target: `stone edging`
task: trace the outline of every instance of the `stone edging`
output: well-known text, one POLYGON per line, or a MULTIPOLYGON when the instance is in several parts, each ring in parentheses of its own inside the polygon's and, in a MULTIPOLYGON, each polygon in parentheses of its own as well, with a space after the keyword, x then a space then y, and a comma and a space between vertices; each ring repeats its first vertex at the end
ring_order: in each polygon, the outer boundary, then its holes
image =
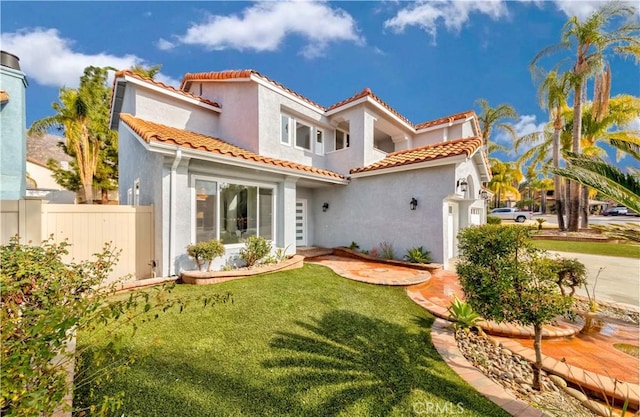
POLYGON ((501 386, 487 377, 467 360, 458 349, 456 341, 452 331, 448 326, 448 322, 440 318, 436 318, 431 329, 431 336, 434 346, 447 365, 463 379, 477 390, 477 391, 512 415, 522 417, 542 417, 549 415, 510 394, 501 386))
POLYGON ((247 269, 227 271, 183 271, 181 274, 181 279, 183 283, 197 285, 205 285, 218 283, 252 276, 260 274, 270 273, 280 271, 300 268, 303 266, 304 256, 300 255, 293 255, 292 257, 282 262, 273 265, 269 265, 254 269, 247 269))
POLYGON ((349 257, 350 258, 362 259, 378 263, 388 264, 406 267, 414 269, 426 270, 432 273, 443 269, 443 265, 435 263, 421 264, 397 260, 389 260, 376 257, 343 247, 338 247, 333 249, 333 254, 337 256, 349 257))

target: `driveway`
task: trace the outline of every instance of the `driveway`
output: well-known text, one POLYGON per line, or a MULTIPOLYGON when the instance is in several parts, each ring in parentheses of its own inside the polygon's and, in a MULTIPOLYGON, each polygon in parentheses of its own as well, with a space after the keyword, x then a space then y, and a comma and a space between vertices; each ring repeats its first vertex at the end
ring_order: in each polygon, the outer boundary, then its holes
MULTIPOLYGON (((627 304, 635 307, 636 310, 640 308, 640 259, 585 254, 577 253, 553 252, 567 258, 573 258, 577 259, 584 264, 588 272, 589 292, 592 293, 593 285, 597 277, 597 283, 595 289, 596 301, 602 301, 627 304), (604 267, 598 278, 598 272, 601 267, 604 267)), ((576 291, 577 294, 586 297, 587 294, 584 287, 576 291)))

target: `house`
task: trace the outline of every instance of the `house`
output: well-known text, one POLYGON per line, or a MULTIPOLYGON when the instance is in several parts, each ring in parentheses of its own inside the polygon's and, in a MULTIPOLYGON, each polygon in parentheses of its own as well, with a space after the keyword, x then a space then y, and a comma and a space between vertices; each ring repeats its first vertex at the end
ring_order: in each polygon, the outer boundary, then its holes
POLYGON ((27 140, 26 169, 26 177, 27 185, 26 196, 31 197, 39 197, 52 203, 73 204, 76 199, 76 193, 65 189, 56 182, 54 178, 53 172, 48 166, 49 160, 54 160, 64 169, 69 169, 69 164, 73 158, 66 154, 62 149, 60 145, 65 139, 56 135, 46 134, 40 137, 28 135, 27 140))
POLYGON ((236 256, 246 236, 261 235, 292 254, 300 246, 340 247, 355 242, 367 251, 385 241, 392 244, 399 258, 411 247, 421 246, 431 251, 434 261, 446 263, 457 254, 456 234, 461 227, 485 222, 485 200, 480 196, 483 185, 491 177, 476 115, 472 110, 415 125, 368 89, 326 108, 254 70, 186 73, 178 89, 124 70, 115 74, 110 126, 119 131, 119 184, 121 204, 148 205, 154 206, 157 272, 169 276, 194 267, 185 252, 187 244, 219 237, 225 245, 227 254, 220 264, 236 256))
POLYGON ((0 200, 16 200, 25 196, 26 192, 25 174, 26 170, 26 93, 27 82, 26 75, 21 71, 18 57, 6 51, 0 51, 0 200))

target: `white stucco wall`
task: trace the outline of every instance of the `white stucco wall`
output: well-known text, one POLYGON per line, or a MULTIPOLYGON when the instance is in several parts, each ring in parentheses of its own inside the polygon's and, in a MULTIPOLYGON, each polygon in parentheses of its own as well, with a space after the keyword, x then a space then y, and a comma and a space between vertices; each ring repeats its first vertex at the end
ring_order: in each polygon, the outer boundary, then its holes
POLYGON ((315 189, 315 201, 328 201, 331 207, 327 213, 314 213, 314 244, 329 247, 349 245, 353 241, 357 242, 362 250, 369 250, 383 241, 391 242, 395 248, 397 257, 402 257, 408 248, 421 245, 426 249, 431 251, 434 261, 442 263, 443 251, 441 239, 443 224, 442 207, 444 198, 452 192, 455 172, 454 166, 450 165, 419 170, 407 171, 361 178, 354 178, 348 186, 335 186, 328 188, 315 189), (413 196, 418 200, 417 210, 410 210, 409 203, 413 196))
POLYGON ((36 182, 38 189, 59 190, 63 189, 60 185, 56 183, 53 177, 53 172, 47 168, 37 164, 27 161, 26 164, 26 171, 29 176, 36 182))

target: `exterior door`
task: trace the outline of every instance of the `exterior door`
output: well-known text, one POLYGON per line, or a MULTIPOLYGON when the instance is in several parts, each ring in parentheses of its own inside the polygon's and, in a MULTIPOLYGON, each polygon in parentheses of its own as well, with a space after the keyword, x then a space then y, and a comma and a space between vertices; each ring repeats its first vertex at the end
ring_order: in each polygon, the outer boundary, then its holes
POLYGON ((451 203, 446 204, 446 231, 445 254, 444 262, 448 264, 448 260, 457 256, 457 244, 458 222, 458 204, 449 202, 451 203))
POLYGON ((296 226, 295 228, 296 232, 296 246, 307 246, 307 226, 306 222, 307 220, 307 199, 297 199, 296 202, 296 214, 295 218, 296 226))

